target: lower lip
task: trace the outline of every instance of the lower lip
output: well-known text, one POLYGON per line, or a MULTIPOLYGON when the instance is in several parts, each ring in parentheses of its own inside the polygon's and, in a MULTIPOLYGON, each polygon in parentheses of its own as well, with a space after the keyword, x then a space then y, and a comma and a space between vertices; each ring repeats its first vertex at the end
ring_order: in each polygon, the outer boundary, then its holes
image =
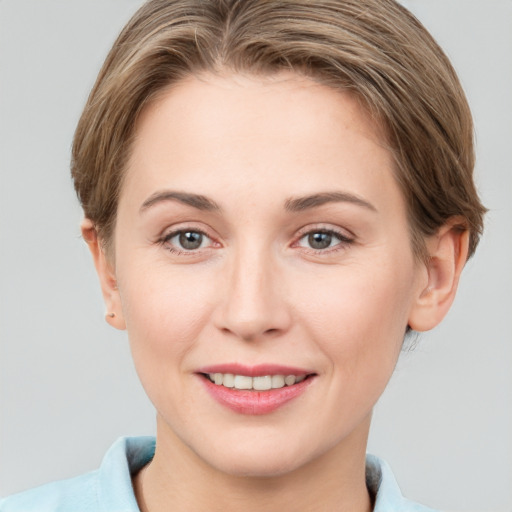
POLYGON ((240 414, 253 415, 259 415, 268 414, 278 409, 290 401, 303 394, 315 378, 311 376, 299 383, 281 388, 262 391, 246 390, 238 390, 234 388, 228 388, 221 385, 216 385, 207 378, 201 375, 201 379, 207 390, 214 399, 222 405, 240 414))

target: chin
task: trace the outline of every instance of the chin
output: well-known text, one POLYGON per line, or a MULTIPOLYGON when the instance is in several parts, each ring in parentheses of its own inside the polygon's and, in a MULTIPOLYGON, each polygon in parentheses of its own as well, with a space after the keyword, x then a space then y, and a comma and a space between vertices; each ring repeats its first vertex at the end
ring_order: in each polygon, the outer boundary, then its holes
POLYGON ((279 477, 290 473, 302 466, 303 461, 296 457, 292 460, 284 460, 280 458, 265 456, 256 457, 241 457, 234 461, 228 460, 216 461, 216 468, 220 471, 231 476, 245 478, 266 478, 279 477))
MULTIPOLYGON (((281 442, 254 442, 250 444, 234 443, 227 449, 222 450, 220 445, 215 451, 209 450, 205 451, 203 459, 206 463, 223 473, 233 476, 240 477, 266 478, 283 476, 295 471, 318 457, 316 450, 308 450, 304 443, 297 442, 291 443, 281 440, 281 442)), ((290 435, 287 440, 290 441, 290 435)))

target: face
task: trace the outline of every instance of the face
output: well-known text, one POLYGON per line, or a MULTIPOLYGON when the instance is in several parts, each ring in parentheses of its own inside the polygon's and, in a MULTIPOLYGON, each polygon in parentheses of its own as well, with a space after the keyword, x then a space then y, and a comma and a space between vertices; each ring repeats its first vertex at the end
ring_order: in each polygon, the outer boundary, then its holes
POLYGON ((115 236, 115 279, 137 371, 158 413, 158 437, 169 445, 183 447, 211 467, 233 474, 258 475, 284 474, 335 452, 364 448, 372 408, 392 374, 415 301, 425 286, 426 270, 412 255, 405 204, 393 175, 393 161, 378 130, 351 96, 290 73, 272 77, 210 76, 192 77, 167 90, 141 117, 120 198, 115 236))

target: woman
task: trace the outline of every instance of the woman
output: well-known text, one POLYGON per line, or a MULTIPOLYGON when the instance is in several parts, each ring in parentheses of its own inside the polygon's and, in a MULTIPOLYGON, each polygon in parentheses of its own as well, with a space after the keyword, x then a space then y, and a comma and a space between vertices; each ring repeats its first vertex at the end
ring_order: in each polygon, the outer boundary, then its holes
POLYGON ((138 375, 157 411, 157 439, 125 439, 114 445, 98 472, 12 497, 2 502, 2 510, 232 510, 417 510, 427 510, 402 498, 385 462, 364 456, 372 408, 388 382, 407 332, 430 330, 442 320, 453 300, 462 268, 477 246, 484 211, 473 185, 472 122, 464 95, 448 60, 422 26, 403 8, 391 1, 270 2, 254 1, 159 1, 145 3, 116 41, 88 101, 74 137, 72 173, 85 215, 81 230, 93 256, 107 309, 107 321, 114 327, 127 330, 138 375))

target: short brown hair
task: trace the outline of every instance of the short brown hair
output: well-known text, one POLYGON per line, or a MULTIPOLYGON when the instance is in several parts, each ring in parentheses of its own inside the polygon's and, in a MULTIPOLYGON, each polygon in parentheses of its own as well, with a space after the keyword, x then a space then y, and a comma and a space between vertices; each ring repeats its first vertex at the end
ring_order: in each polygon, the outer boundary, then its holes
POLYGON ((164 88, 193 73, 228 71, 258 74, 270 74, 289 69, 330 86, 355 94, 379 124, 383 124, 396 164, 396 178, 407 202, 413 249, 417 255, 424 256, 424 238, 455 217, 460 228, 469 231, 470 242, 469 255, 473 254, 481 234, 485 209, 480 202, 473 181, 474 155, 472 118, 464 93, 454 70, 445 54, 418 20, 395 0, 150 0, 141 7, 119 35, 104 64, 77 126, 72 150, 72 177, 85 214, 94 224, 102 241, 107 244, 112 238, 120 189, 137 119, 143 108, 164 88))

